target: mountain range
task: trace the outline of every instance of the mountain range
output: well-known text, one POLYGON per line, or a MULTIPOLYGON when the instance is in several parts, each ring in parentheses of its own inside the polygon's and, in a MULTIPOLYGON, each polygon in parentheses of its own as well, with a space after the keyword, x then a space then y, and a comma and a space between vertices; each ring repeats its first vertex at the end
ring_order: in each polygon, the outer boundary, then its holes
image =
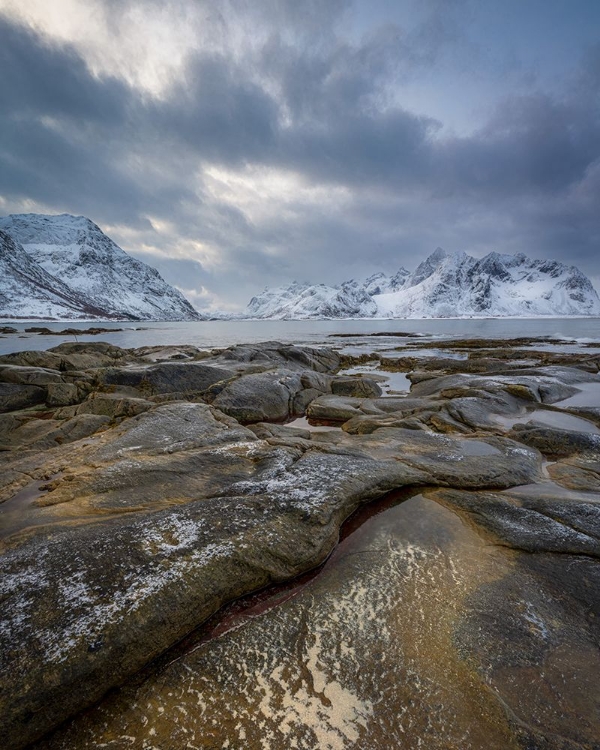
MULTIPOLYGON (((350 318, 407 318, 600 315, 600 300, 589 279, 575 267, 550 260, 534 260, 523 254, 505 255, 493 252, 480 259, 461 253, 448 253, 439 247, 411 273, 403 268, 393 275, 376 273, 361 281, 351 280, 336 286, 293 282, 290 286, 265 290, 251 300, 244 312, 236 314, 211 314, 215 318, 289 319, 350 318)), ((156 270, 127 254, 94 223, 83 216, 62 215, 18 214, 0 218, 0 318, 59 319, 198 320, 207 318, 195 310, 179 291, 165 282, 156 270)))
POLYGON ((377 273, 360 282, 353 280, 334 286, 294 283, 287 287, 268 289, 251 299, 244 316, 255 318, 300 319, 371 317, 392 318, 581 316, 600 315, 600 300, 591 282, 578 268, 555 261, 530 259, 525 254, 505 255, 493 252, 480 259, 461 253, 448 253, 438 248, 412 272, 402 268, 393 276, 377 273))
POLYGON ((155 269, 127 254, 90 220, 82 216, 62 215, 17 214, 0 218, 0 318, 70 319, 197 320, 202 317, 178 290, 166 283, 155 269))

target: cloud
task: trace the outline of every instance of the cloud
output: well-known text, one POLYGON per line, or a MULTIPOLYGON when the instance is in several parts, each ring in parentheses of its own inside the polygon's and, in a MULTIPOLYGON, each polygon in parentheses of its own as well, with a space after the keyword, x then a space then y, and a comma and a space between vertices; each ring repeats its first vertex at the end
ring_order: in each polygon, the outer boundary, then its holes
POLYGON ((540 90, 532 76, 529 90, 497 97, 495 106, 466 132, 454 133, 424 100, 420 109, 406 103, 405 92, 446 74, 449 59, 478 55, 467 34, 470 3, 379 4, 380 17, 390 19, 374 26, 362 22, 364 8, 348 2, 295 2, 214 3, 90 0, 84 4, 98 24, 92 42, 80 4, 65 0, 50 4, 35 1, 30 4, 7 3, 0 11, 0 99, 0 201, 5 210, 51 210, 85 214, 99 223, 127 250, 156 265, 169 281, 186 290, 199 306, 240 305, 261 287, 300 279, 334 282, 349 276, 413 265, 436 245, 481 254, 492 249, 575 260, 588 272, 597 273, 596 247, 600 236, 600 122, 595 102, 600 84, 600 47, 588 49, 564 89, 540 90), (70 10, 69 35, 56 20, 70 10))

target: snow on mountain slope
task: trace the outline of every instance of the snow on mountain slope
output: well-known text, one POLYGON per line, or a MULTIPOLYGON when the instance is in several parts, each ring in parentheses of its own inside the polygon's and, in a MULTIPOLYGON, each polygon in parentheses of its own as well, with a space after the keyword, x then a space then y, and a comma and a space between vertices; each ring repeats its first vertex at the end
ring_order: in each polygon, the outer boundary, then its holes
MULTIPOLYGON (((0 218, 0 229, 22 245, 31 260, 55 280, 55 290, 61 285, 71 291, 71 296, 80 300, 82 307, 78 317, 90 316, 89 309, 95 309, 97 317, 118 317, 139 320, 197 320, 201 317, 179 291, 167 284, 155 269, 128 255, 87 218, 67 214, 52 216, 33 214, 21 214, 0 218)), ((0 314, 7 314, 2 307, 0 314)))
POLYGON ((464 254, 442 254, 437 251, 427 259, 408 280, 406 287, 395 293, 382 294, 374 298, 377 304, 379 317, 392 317, 515 316, 574 315, 600 315, 600 301, 589 279, 576 268, 553 261, 532 260, 523 254, 512 256, 492 253, 479 260, 464 254))
POLYGON ((367 278, 362 284, 355 281, 346 282, 337 287, 296 283, 286 288, 267 290, 251 300, 246 312, 248 317, 297 319, 309 318, 382 317, 401 318, 478 316, 482 317, 600 315, 600 301, 589 279, 576 268, 555 261, 533 260, 522 254, 513 256, 492 253, 479 260, 464 253, 448 253, 438 248, 411 273, 402 268, 393 278, 379 272, 367 278))
POLYGON ((3 317, 26 318, 53 318, 70 319, 81 318, 83 314, 92 317, 101 312, 92 306, 88 306, 63 283, 49 274, 30 257, 21 245, 0 229, 0 313, 3 317))
POLYGON ((370 296, 397 291, 405 286, 410 274, 406 269, 401 268, 394 276, 390 277, 381 272, 372 275, 365 280, 363 287, 370 296))
POLYGON ((340 287, 333 287, 322 284, 314 285, 294 283, 287 288, 267 289, 261 294, 252 298, 247 308, 247 317, 258 318, 287 319, 303 319, 317 317, 333 318, 370 317, 376 313, 376 304, 362 286, 352 281, 343 283, 340 287))

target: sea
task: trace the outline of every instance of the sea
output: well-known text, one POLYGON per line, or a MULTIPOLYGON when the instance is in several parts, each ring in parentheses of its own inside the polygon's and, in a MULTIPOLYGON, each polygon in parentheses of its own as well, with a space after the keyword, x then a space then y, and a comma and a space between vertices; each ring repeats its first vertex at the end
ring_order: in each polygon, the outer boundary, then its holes
POLYGON ((0 355, 23 350, 44 350, 65 342, 105 341, 123 348, 190 344, 208 350, 223 348, 237 344, 270 341, 317 346, 334 346, 346 354, 369 350, 397 352, 399 347, 410 349, 414 337, 371 336, 370 334, 401 333, 416 334, 421 341, 430 341, 433 348, 447 340, 458 338, 489 338, 546 337, 548 341, 536 345, 536 349, 545 348, 553 349, 561 343, 564 351, 600 351, 600 318, 546 318, 392 319, 306 320, 289 321, 275 320, 196 321, 192 322, 117 322, 113 321, 61 322, 5 322, 18 330, 17 334, 0 335, 0 355), (74 334, 62 335, 45 335, 24 332, 31 326, 42 326, 54 331, 69 329, 82 330, 94 326, 111 330, 99 335, 74 334))

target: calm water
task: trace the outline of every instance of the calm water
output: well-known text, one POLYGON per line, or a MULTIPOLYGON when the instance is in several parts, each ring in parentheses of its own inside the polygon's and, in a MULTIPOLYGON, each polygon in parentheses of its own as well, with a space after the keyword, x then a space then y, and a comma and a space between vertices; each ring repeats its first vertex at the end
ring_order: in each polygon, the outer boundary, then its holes
MULTIPOLYGON (((46 336, 23 333, 24 329, 31 326, 43 326, 56 331, 66 328, 84 329, 96 325, 107 328, 124 328, 121 332, 102 334, 98 336, 78 336, 79 341, 106 341, 125 348, 153 345, 191 344, 203 348, 224 347, 239 343, 253 343, 270 340, 303 344, 333 344, 347 347, 350 340, 329 338, 330 334, 342 333, 358 335, 385 331, 417 333, 434 341, 458 337, 481 337, 500 338, 526 336, 548 336, 558 339, 576 339, 582 343, 589 341, 600 341, 600 318, 540 318, 535 319, 454 319, 400 320, 246 321, 218 321, 146 323, 110 322, 6 323, 20 330, 18 334, 0 337, 0 354, 29 349, 43 350, 55 346, 64 341, 75 341, 75 336, 46 336)), ((367 341, 371 349, 387 349, 411 343, 410 339, 384 339, 372 338, 367 341)))

